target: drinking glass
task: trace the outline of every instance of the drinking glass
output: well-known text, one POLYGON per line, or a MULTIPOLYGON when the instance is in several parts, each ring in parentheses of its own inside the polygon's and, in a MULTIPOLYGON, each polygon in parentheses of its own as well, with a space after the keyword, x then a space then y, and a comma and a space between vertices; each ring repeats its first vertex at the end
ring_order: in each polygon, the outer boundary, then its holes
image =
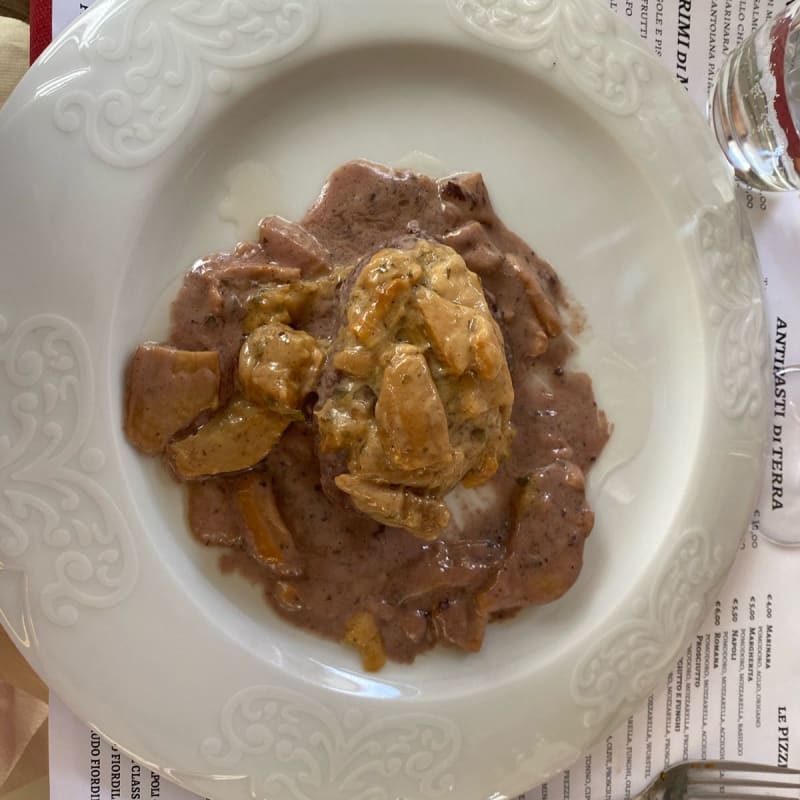
POLYGON ((718 73, 710 100, 709 115, 719 143, 740 180, 756 189, 771 191, 788 191, 800 189, 800 2, 760 27, 731 54, 718 73))

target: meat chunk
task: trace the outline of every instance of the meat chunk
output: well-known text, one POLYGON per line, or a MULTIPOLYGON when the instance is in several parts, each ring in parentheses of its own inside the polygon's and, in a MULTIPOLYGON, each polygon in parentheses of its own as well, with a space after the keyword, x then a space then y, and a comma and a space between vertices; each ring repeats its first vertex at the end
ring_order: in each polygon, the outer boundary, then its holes
POLYGON ((480 173, 463 173, 438 180, 437 185, 440 199, 443 205, 445 219, 450 227, 456 227, 466 220, 472 220, 482 223, 492 224, 497 220, 489 198, 488 190, 480 173))
POLYGON ((331 175, 318 200, 307 213, 301 224, 330 250, 335 265, 352 264, 365 254, 375 250, 407 232, 411 223, 419 230, 433 234, 445 228, 445 222, 438 196, 436 182, 431 178, 408 171, 397 171, 385 166, 365 161, 352 161, 331 175))
POLYGON ((187 485, 188 496, 188 519, 190 529, 195 537, 204 544, 231 547, 241 547, 244 540, 244 526, 235 504, 235 479, 227 477, 193 482, 187 485))
POLYGON ((478 652, 481 648, 485 632, 489 619, 487 614, 476 606, 471 598, 465 597, 453 602, 446 600, 442 601, 433 615, 433 623, 439 638, 456 646, 468 652, 478 652))
POLYGON ((218 353, 205 351, 193 352, 156 344, 144 344, 137 348, 128 369, 126 395, 125 432, 130 442, 140 451, 150 454, 160 453, 173 436, 187 427, 204 411, 216 408, 219 400, 220 371, 218 353))
POLYGON ((473 592, 481 588, 493 574, 498 558, 503 552, 497 543, 466 539, 446 541, 441 538, 426 545, 424 553, 416 561, 409 564, 402 574, 393 574, 386 585, 385 595, 397 606, 431 608, 449 597, 460 596, 463 591, 473 592))
POLYGON ((549 337, 557 337, 562 331, 562 325, 559 313, 553 301, 546 294, 534 270, 527 267, 519 256, 510 253, 507 257, 507 262, 524 287, 525 292, 532 309, 549 337))
POLYGON ((245 291, 259 285, 279 283, 290 283, 301 279, 303 275, 302 268, 290 261, 285 263, 271 257, 264 247, 252 242, 239 242, 230 255, 222 253, 210 260, 212 268, 208 271, 221 286, 245 291))
POLYGON ((221 290, 232 290, 238 295, 245 294, 250 291, 266 284, 281 283, 289 283, 300 279, 301 274, 299 270, 268 263, 244 263, 234 260, 229 263, 222 264, 211 276, 221 290))
POLYGON ((181 479, 188 480, 245 470, 254 466, 266 456, 291 422, 291 417, 254 404, 242 397, 236 397, 194 434, 171 443, 165 451, 172 468, 181 479))
POLYGON ((584 476, 579 467, 572 462, 557 461, 529 476, 517 493, 513 502, 508 556, 489 589, 479 596, 479 606, 489 614, 514 610, 527 605, 547 603, 558 598, 573 585, 581 569, 584 541, 593 527, 594 517, 586 502, 584 476))
POLYGON ((308 230, 297 224, 276 216, 267 216, 259 222, 259 238, 265 254, 273 261, 282 266, 296 269, 302 278, 313 278, 321 276, 331 271, 330 255, 320 243, 308 230))
POLYGON ((484 225, 476 221, 472 221, 443 235, 441 241, 455 250, 463 257, 468 267, 479 275, 488 274, 499 268, 503 260, 503 255, 496 245, 491 241, 484 225))

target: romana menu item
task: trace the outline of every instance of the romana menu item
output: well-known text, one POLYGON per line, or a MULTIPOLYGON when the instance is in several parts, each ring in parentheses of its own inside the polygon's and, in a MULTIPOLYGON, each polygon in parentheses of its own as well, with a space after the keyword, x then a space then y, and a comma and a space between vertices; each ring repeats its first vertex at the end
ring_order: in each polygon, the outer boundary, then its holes
POLYGON ((573 312, 556 272, 497 218, 480 174, 461 174, 438 180, 357 160, 338 167, 299 224, 270 216, 260 222, 260 241, 200 260, 187 274, 173 306, 168 340, 139 346, 128 367, 124 426, 129 442, 144 453, 160 456, 186 488, 190 532, 202 543, 222 548, 221 565, 259 583, 275 612, 292 623, 356 647, 367 670, 379 669, 387 658, 407 663, 439 641, 470 652, 481 648, 487 623, 560 597, 577 579, 594 518, 585 498, 585 475, 609 437, 609 424, 595 402, 590 378, 567 367, 574 346, 566 328, 573 312))

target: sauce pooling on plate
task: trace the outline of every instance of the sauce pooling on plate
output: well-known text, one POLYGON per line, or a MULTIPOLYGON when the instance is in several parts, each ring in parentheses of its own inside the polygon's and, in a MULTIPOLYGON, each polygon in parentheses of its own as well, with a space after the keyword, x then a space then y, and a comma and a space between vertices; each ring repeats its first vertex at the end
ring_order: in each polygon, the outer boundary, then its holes
POLYGON ((496 217, 480 174, 461 174, 436 181, 415 173, 355 160, 338 168, 299 224, 270 216, 261 221, 259 241, 202 260, 188 273, 174 305, 168 342, 142 345, 133 356, 127 375, 125 430, 131 443, 146 454, 160 454, 187 489, 189 527, 200 542, 224 548, 221 565, 259 583, 275 611, 294 624, 357 647, 366 669, 379 669, 387 658, 407 663, 439 641, 470 652, 481 648, 487 623, 560 597, 577 579, 594 518, 585 498, 585 475, 609 438, 609 425, 594 401, 590 377, 567 369, 573 346, 565 328, 570 307, 556 272, 496 217))

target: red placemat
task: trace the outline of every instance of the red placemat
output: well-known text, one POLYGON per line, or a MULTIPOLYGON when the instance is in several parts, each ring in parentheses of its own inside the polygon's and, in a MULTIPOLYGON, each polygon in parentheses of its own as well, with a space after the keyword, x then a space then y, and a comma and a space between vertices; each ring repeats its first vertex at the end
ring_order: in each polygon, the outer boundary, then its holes
POLYGON ((52 38, 52 0, 30 0, 30 60, 32 64, 40 54, 49 44, 52 38))

